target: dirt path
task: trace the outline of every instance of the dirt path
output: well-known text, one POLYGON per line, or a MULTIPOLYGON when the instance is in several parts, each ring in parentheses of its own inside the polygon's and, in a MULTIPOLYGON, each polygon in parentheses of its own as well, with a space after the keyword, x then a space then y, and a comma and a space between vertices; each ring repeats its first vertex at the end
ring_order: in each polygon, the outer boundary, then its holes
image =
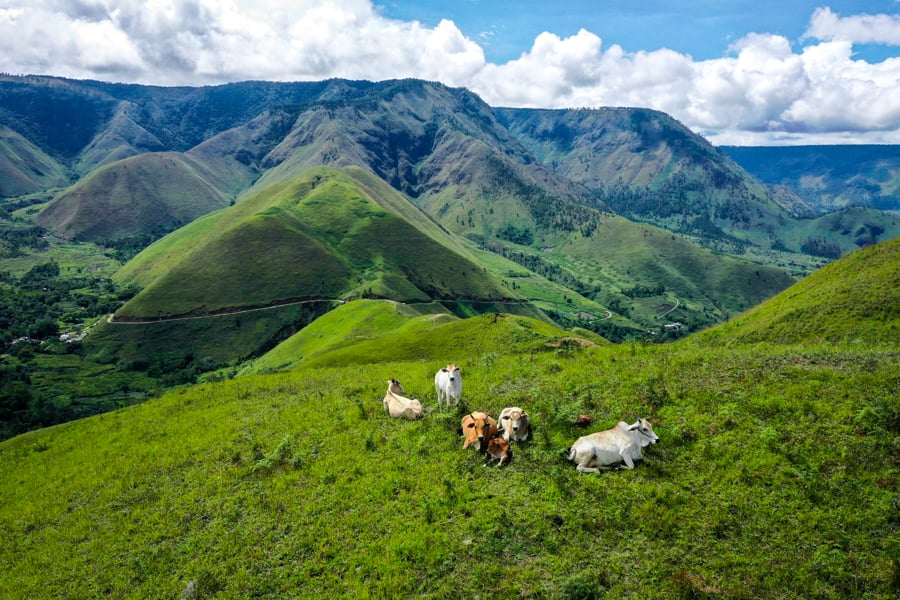
POLYGON ((109 314, 107 317, 107 323, 118 325, 143 325, 151 323, 210 318, 228 315, 233 315, 273 309, 296 305, 314 303, 321 303, 325 302, 343 304, 345 300, 327 299, 316 299, 312 300, 305 300, 290 302, 268 306, 243 309, 229 310, 209 314, 150 318, 140 318, 133 320, 122 321, 113 319, 114 314, 109 314))

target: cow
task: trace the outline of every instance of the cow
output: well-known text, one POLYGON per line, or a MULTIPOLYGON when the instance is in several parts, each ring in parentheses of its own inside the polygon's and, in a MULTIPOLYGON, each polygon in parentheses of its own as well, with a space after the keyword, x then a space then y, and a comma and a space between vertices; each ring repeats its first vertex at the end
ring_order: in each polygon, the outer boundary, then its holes
POLYGON ((461 397, 462 387, 462 381, 460 369, 456 364, 450 364, 442 368, 435 374, 434 382, 438 400, 438 407, 441 408, 442 402, 446 403, 449 409, 451 399, 454 405, 458 405, 461 397))
POLYGON ((643 458, 641 448, 656 443, 659 439, 648 420, 641 418, 631 425, 620 421, 615 427, 578 438, 569 450, 567 459, 577 464, 577 470, 584 473, 621 467, 624 462, 624 468, 633 469, 636 461, 643 458))
POLYGON ((494 437, 488 441, 486 451, 487 461, 484 466, 488 467, 492 462, 497 462, 497 467, 503 466, 504 462, 508 463, 512 458, 512 453, 509 442, 502 437, 494 437))
POLYGON ((463 417, 461 421, 461 427, 464 437, 463 449, 466 449, 477 442, 479 451, 483 454, 486 452, 488 442, 498 431, 497 423, 491 416, 486 413, 477 411, 463 417))
POLYGON ((530 433, 530 418, 527 412, 518 407, 506 407, 501 411, 498 423, 503 438, 507 441, 513 441, 522 442, 528 440, 530 433))
POLYGON ((392 418, 401 418, 411 420, 422 418, 424 413, 423 408, 419 400, 406 398, 401 394, 405 393, 403 388, 399 381, 391 378, 388 382, 388 388, 385 396, 383 402, 385 409, 392 418))

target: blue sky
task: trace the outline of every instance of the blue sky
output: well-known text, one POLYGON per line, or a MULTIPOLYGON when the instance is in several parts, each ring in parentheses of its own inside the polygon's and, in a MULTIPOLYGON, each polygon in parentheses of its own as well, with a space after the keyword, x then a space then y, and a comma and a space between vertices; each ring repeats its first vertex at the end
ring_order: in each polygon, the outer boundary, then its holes
MULTIPOLYGON (((812 14, 819 7, 828 6, 835 12, 845 14, 898 13, 900 5, 896 0, 674 0, 564 0, 557 2, 534 0, 432 0, 425 2, 402 0, 386 0, 376 3, 385 16, 406 21, 416 20, 433 27, 443 19, 452 19, 465 35, 480 42, 489 61, 499 63, 517 58, 529 49, 535 38, 545 30, 567 38, 584 28, 600 36, 605 42, 618 44, 628 51, 649 51, 667 48, 691 55, 696 60, 712 59, 726 55, 731 44, 751 32, 783 35, 796 44, 806 31, 812 14)), ((872 60, 881 60, 898 54, 897 49, 880 44, 864 44, 855 49, 859 56, 872 60)))
POLYGON ((715 144, 750 145, 900 143, 900 0, 573 0, 554 2, 527 0, 199 0, 0 0, 0 72, 160 85, 207 85, 246 80, 308 81, 336 78, 379 80, 413 77, 470 89, 491 105, 545 108, 643 106, 667 112, 715 144))

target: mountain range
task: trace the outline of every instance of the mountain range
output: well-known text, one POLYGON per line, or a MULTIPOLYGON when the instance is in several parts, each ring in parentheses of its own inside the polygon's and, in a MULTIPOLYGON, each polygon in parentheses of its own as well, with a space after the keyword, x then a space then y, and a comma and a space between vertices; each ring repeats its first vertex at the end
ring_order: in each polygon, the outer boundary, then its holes
MULTIPOLYGON (((727 155, 665 114, 648 109, 544 110, 491 108, 469 91, 417 80, 374 82, 335 80, 306 83, 247 82, 200 88, 165 88, 40 77, 1 77, 0 82, 0 193, 10 214, 30 220, 65 239, 105 245, 158 240, 117 272, 116 280, 143 290, 118 311, 110 325, 233 313, 305 302, 379 297, 408 302, 440 302, 460 316, 503 307, 590 326, 615 340, 658 331, 666 321, 694 330, 724 320, 783 290, 801 276, 848 250, 900 235, 897 216, 874 208, 854 207, 805 219, 727 155)), ((252 355, 260 348, 234 347, 235 358, 252 355)))

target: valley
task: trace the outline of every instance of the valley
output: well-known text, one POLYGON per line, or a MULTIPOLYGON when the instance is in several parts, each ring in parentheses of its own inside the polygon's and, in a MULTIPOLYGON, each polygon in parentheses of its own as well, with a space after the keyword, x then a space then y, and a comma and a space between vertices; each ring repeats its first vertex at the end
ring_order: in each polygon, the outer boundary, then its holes
POLYGON ((198 88, 159 88, 45 77, 0 77, 0 598, 515 597, 527 598, 894 598, 900 579, 896 516, 900 422, 900 221, 896 209, 896 149, 717 149, 667 115, 647 109, 537 110, 490 107, 468 90, 422 81, 248 82, 198 88), (660 438, 633 470, 583 475, 564 457, 575 438, 639 418, 647 418, 660 438), (478 410, 497 416, 505 406, 522 406, 532 415, 533 438, 513 445, 511 463, 486 469, 484 456, 462 448, 461 417, 478 410), (387 380, 396 378, 425 411, 415 422, 390 419, 381 404, 387 380), (453 361, 465 382, 460 407, 440 410, 433 385, 435 371, 453 361))

